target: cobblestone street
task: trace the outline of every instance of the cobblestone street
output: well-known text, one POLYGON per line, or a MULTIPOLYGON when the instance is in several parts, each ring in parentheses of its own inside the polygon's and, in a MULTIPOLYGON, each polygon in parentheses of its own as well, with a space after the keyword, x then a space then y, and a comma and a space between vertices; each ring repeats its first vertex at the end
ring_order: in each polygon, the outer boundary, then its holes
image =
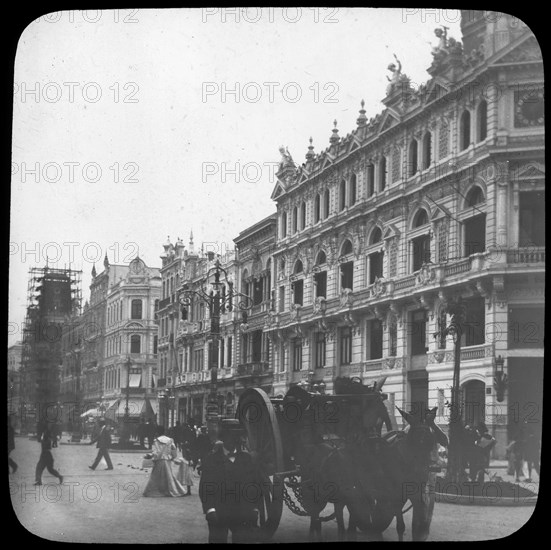
MULTIPOLYGON (((24 437, 16 437, 16 450, 11 455, 19 466, 18 471, 10 476, 10 489, 13 506, 19 520, 25 528, 37 536, 54 541, 108 543, 202 543, 207 541, 207 529, 197 493, 199 478, 195 473, 191 497, 175 498, 144 498, 142 494, 150 473, 140 470, 143 452, 110 452, 115 469, 106 472, 101 464, 95 472, 88 469, 96 453, 95 446, 61 444, 54 450, 55 466, 64 477, 62 485, 45 470, 42 487, 34 487, 34 469, 39 456, 39 444, 24 437)), ((512 507, 490 506, 462 506, 436 502, 429 541, 482 540, 501 538, 516 531, 526 523, 534 510, 533 506, 512 507)), ((308 518, 294 516, 285 506, 279 527, 272 542, 308 542, 308 518)), ((329 541, 337 539, 336 522, 329 522, 323 526, 323 539, 329 541)), ((397 537, 394 522, 384 534, 384 540, 395 541, 397 537)), ((411 539, 411 511, 405 515, 406 527, 405 540, 411 539)))

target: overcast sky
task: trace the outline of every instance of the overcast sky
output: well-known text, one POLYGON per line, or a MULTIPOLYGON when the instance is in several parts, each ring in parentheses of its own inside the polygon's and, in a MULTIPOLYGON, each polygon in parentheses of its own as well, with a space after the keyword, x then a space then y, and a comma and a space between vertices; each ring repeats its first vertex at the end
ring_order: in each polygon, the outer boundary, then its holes
POLYGON ((83 298, 89 298, 90 272, 95 261, 99 273, 106 252, 111 263, 127 263, 137 254, 150 266, 160 267, 163 242, 181 237, 187 246, 191 229, 198 249, 203 241, 220 252, 232 247, 238 233, 276 210, 270 196, 275 184, 274 167, 280 161, 279 145, 287 146, 296 163, 303 163, 311 135, 316 154, 327 147, 335 118, 342 138, 354 129, 362 97, 369 118, 382 111, 389 65, 395 53, 415 86, 428 80, 435 26, 449 26, 449 35, 460 39, 459 12, 455 10, 286 8, 247 9, 238 15, 222 8, 206 10, 128 10, 59 12, 30 23, 20 38, 15 65, 11 213, 9 345, 22 338, 18 328, 24 318, 29 267, 44 266, 47 255, 53 267, 71 266, 83 270, 83 298))

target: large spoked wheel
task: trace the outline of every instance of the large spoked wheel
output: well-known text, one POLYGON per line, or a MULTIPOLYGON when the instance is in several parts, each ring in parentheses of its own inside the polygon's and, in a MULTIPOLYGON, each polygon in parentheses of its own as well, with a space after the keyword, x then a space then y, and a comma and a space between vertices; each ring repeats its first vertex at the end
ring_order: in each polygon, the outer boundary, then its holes
POLYGON ((246 430, 248 448, 262 478, 262 501, 259 511, 259 517, 260 529, 264 540, 269 540, 277 529, 281 518, 283 506, 283 480, 277 473, 283 471, 283 452, 280 431, 275 410, 267 394, 259 388, 248 388, 240 397, 236 415, 246 430))

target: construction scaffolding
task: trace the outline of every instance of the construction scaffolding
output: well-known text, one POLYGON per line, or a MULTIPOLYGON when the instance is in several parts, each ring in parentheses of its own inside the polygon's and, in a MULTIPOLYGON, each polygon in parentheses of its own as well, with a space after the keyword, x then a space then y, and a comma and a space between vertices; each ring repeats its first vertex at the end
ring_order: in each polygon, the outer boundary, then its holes
POLYGON ((34 267, 29 269, 26 318, 23 327, 23 342, 21 376, 22 401, 21 406, 21 427, 28 432, 33 432, 38 421, 45 418, 53 421, 60 414, 57 410, 60 387, 60 367, 62 363, 61 338, 63 327, 70 317, 81 313, 81 280, 82 272, 68 268, 61 269, 46 267, 42 268, 34 267))

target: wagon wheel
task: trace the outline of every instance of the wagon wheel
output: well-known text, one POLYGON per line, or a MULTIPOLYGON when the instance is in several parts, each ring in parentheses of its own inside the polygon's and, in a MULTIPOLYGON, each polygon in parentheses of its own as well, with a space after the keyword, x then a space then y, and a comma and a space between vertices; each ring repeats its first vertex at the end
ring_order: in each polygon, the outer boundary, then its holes
POLYGON ((275 411, 267 394, 259 388, 248 388, 240 397, 236 415, 246 430, 247 436, 247 445, 253 459, 260 472, 261 480, 262 498, 259 513, 260 530, 265 540, 269 540, 276 531, 282 514, 283 502, 283 478, 277 474, 283 471, 283 454, 280 431, 275 411))

